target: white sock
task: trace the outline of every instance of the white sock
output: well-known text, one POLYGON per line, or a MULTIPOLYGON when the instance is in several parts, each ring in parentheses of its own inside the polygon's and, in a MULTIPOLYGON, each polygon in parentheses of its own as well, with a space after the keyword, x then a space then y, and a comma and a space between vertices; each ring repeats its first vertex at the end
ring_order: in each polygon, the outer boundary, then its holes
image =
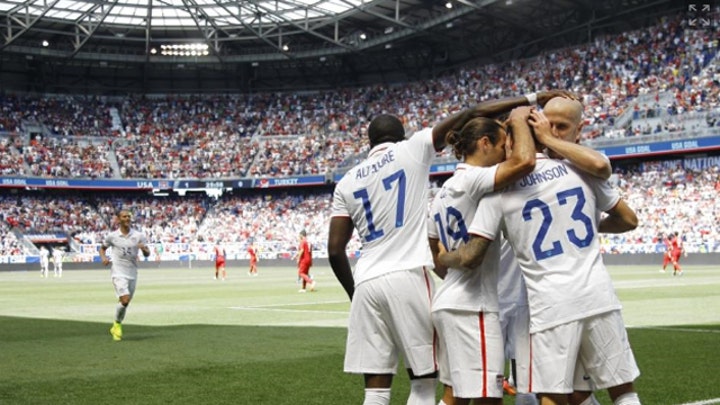
POLYGON ((438 403, 438 405, 447 405, 442 398, 438 403))
POLYGON ((595 394, 592 394, 587 398, 579 405, 601 405, 597 400, 594 395, 595 394))
POLYGON ((435 405, 435 398, 437 382, 437 378, 418 378, 410 381, 410 394, 408 398, 407 405, 435 405))
POLYGON ((622 395, 619 397, 614 401, 614 405, 641 405, 638 394, 634 392, 630 392, 622 395))
POLYGON ((125 306, 120 303, 118 303, 116 307, 116 313, 115 318, 116 322, 121 323, 124 319, 127 307, 125 306))
POLYGON ((365 388, 365 397, 363 405, 389 405, 391 396, 391 388, 365 388))

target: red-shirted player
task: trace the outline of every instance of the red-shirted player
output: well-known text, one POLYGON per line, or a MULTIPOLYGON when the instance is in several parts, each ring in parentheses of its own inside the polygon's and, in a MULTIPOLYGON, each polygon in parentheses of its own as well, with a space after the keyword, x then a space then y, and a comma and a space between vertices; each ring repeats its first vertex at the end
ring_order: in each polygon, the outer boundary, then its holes
POLYGON ((673 249, 672 241, 673 237, 673 234, 671 234, 667 237, 663 237, 663 242, 666 248, 665 252, 663 256, 663 261, 662 268, 660 271, 661 273, 665 273, 668 263, 672 262, 673 253, 672 249, 673 249))
POLYGON ((298 265, 298 274, 302 281, 302 289, 298 292, 306 292, 306 286, 309 286, 311 292, 315 290, 315 282, 310 278, 309 271, 312 264, 312 255, 310 246, 306 238, 306 231, 302 230, 300 233, 300 243, 296 257, 298 265))
POLYGON ((219 273, 221 273, 222 279, 224 281, 226 277, 225 263, 226 255, 225 249, 218 243, 214 248, 215 258, 215 274, 214 279, 218 280, 219 273))
POLYGON ((258 259, 257 254, 257 250, 254 243, 251 243, 248 247, 247 251, 250 257, 250 267, 248 275, 257 276, 257 263, 258 259))
POLYGON ((678 232, 675 232, 673 236, 671 241, 672 249, 672 254, 671 259, 674 267, 673 276, 680 275, 684 274, 679 264, 680 258, 683 252, 683 244, 681 239, 679 236, 678 232))

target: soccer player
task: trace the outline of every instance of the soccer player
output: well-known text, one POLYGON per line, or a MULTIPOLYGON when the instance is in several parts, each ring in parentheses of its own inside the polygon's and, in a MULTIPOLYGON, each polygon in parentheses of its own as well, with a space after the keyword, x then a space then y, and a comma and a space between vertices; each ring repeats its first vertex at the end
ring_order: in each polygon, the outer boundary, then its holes
POLYGON ((298 275, 302 280, 302 287, 298 292, 303 293, 307 291, 306 288, 309 287, 310 291, 315 291, 316 284, 309 274, 310 269, 312 265, 312 253, 310 245, 307 240, 307 235, 305 230, 300 231, 300 243, 295 258, 298 265, 298 275))
POLYGON ((226 253, 225 248, 221 246, 219 242, 217 242, 214 248, 215 264, 215 270, 214 279, 217 280, 220 275, 225 282, 226 276, 226 272, 225 268, 226 264, 226 253))
POLYGON ((257 255, 257 249, 254 243, 251 243, 248 247, 247 251, 250 257, 250 266, 248 275, 257 276, 258 272, 257 267, 258 256, 257 255))
POLYGON ((44 245, 40 247, 39 251, 40 259, 41 273, 41 277, 45 278, 48 274, 49 262, 49 257, 50 253, 44 245))
POLYGON ((62 268, 63 264, 64 252, 62 246, 58 246, 53 249, 52 255, 53 259, 54 271, 54 277, 58 277, 61 278, 63 269, 62 268))
POLYGON ((673 276, 682 275, 683 273, 682 269, 679 263, 680 258, 683 252, 683 243, 680 237, 678 231, 671 235, 671 258, 673 265, 673 276))
MULTIPOLYGON (((609 160, 605 155, 585 146, 579 144, 581 138, 583 106, 577 99, 565 97, 558 97, 550 100, 544 105, 542 113, 535 111, 531 112, 531 121, 536 139, 539 143, 545 145, 549 157, 556 159, 564 159, 586 174, 606 181, 612 173, 612 168, 609 160)), ((569 403, 573 405, 600 405, 592 394, 593 388, 588 379, 576 379, 575 390, 570 396, 569 403)), ((528 302, 524 302, 516 314, 517 318, 514 322, 525 322, 521 318, 528 316, 526 308, 528 302)), ((522 360, 519 367, 526 371, 529 366, 522 360)), ((527 343, 527 335, 520 338, 522 344, 527 343)), ((515 325, 518 330, 526 331, 527 327, 515 325)), ((503 317, 501 307, 501 322, 503 317)), ((515 269, 510 272, 520 271, 515 269)))
POLYGON ((621 306, 601 258, 597 232, 624 232, 637 226, 636 215, 604 181, 587 175, 568 162, 548 159, 545 154, 538 154, 535 171, 504 191, 483 199, 477 209, 484 214, 476 216, 468 231, 475 237, 457 251, 449 253, 441 250, 439 258, 443 264, 473 268, 481 263, 490 244, 502 230, 513 248, 526 281, 530 311, 531 366, 529 375, 519 374, 519 388, 539 394, 542 404, 568 404, 568 394, 573 391, 575 379, 583 376, 582 367, 599 389, 607 388, 615 405, 636 405, 641 403, 632 385, 639 372, 629 345, 620 310, 621 306), (598 223, 598 210, 606 211, 609 215, 598 223))
POLYGON ((443 149, 449 126, 422 130, 406 140, 404 127, 397 116, 382 114, 373 118, 368 127, 368 135, 371 149, 366 159, 346 173, 336 186, 333 199, 328 245, 329 260, 333 271, 351 300, 351 306, 344 366, 344 372, 365 375, 365 404, 388 405, 390 401, 392 379, 397 369, 398 355, 404 356, 411 382, 411 391, 407 404, 434 404, 437 370, 434 348, 434 333, 430 316, 432 280, 426 269, 433 265, 426 236, 427 185, 431 161, 437 152, 443 149), (355 227, 362 242, 362 254, 353 273, 345 250, 355 227))
POLYGON ((389 404, 390 389, 400 355, 404 356, 411 381, 408 404, 434 404, 437 369, 434 348, 434 333, 430 313, 434 282, 426 270, 433 264, 427 237, 427 184, 431 162, 437 152, 444 149, 449 131, 459 131, 471 118, 495 115, 517 105, 529 104, 524 96, 508 99, 488 101, 448 117, 433 128, 420 131, 406 140, 402 122, 395 116, 382 113, 373 119, 367 129, 371 150, 365 160, 348 171, 335 187, 329 232, 328 251, 331 268, 351 300, 351 308, 344 368, 345 372, 363 374, 365 379, 365 404, 389 404), (355 228, 362 242, 362 254, 353 273, 345 250, 355 228))
MULTIPOLYGON (((502 376, 504 371, 503 340, 498 313, 497 274, 498 246, 494 246, 495 259, 485 260, 484 268, 470 272, 450 267, 441 285, 434 296, 432 306, 432 319, 439 336, 440 368, 440 380, 446 387, 443 403, 466 405, 472 400, 477 404, 502 404, 503 389, 502 376), (454 399, 447 398, 450 386, 454 399)), ((430 212, 430 220, 436 225, 429 230, 430 247, 440 240, 447 250, 455 250, 469 238, 466 225, 472 222, 479 202, 484 195, 513 183, 532 171, 535 163, 535 147, 528 123, 530 107, 519 107, 511 112, 507 125, 514 138, 513 150, 506 161, 506 143, 508 136, 502 123, 489 118, 475 118, 466 124, 459 133, 451 132, 446 139, 460 161, 453 176, 447 180, 434 199, 430 212)))
POLYGON ((131 228, 131 213, 127 210, 122 210, 116 215, 119 223, 119 230, 108 233, 103 242, 99 252, 103 265, 108 266, 111 262, 107 256, 107 249, 113 247, 111 252, 112 258, 111 277, 118 301, 115 312, 115 320, 110 330, 113 340, 120 341, 123 335, 122 328, 122 323, 125 317, 127 308, 133 298, 136 287, 138 268, 138 252, 141 251, 146 259, 150 254, 145 234, 131 228))
POLYGON ((661 268, 660 273, 665 273, 667 265, 672 262, 673 254, 673 250, 672 241, 673 233, 666 237, 662 237, 663 242, 665 246, 665 251, 663 255, 663 263, 661 268))

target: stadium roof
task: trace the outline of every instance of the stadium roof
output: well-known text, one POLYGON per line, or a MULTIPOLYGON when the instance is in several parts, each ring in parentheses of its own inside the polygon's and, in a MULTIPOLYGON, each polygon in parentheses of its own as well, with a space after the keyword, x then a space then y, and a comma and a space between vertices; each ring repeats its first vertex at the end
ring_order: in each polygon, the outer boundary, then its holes
POLYGON ((658 15, 680 12, 686 2, 663 0, 611 0, 607 1, 533 0, 0 0, 0 69, 3 74, 0 84, 15 85, 23 70, 35 76, 26 84, 30 89, 48 91, 49 87, 91 86, 118 90, 131 88, 146 91, 229 89, 248 91, 257 89, 326 88, 349 85, 422 79, 470 61, 515 58, 551 47, 564 46, 584 41, 599 33, 642 26, 658 15))

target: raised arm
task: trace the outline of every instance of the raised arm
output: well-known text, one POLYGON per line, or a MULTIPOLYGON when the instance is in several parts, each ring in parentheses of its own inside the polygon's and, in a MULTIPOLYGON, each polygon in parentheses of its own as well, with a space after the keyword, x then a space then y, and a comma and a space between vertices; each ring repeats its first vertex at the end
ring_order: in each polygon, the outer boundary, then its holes
POLYGON ((351 238, 354 227, 352 220, 348 217, 332 217, 329 226, 328 249, 329 262, 334 273, 349 297, 351 301, 354 293, 354 280, 351 267, 346 252, 346 248, 351 238))
POLYGON ((535 144, 528 122, 531 111, 531 107, 520 107, 513 109, 508 120, 508 132, 512 132, 513 142, 512 152, 509 157, 498 165, 494 182, 494 190, 500 190, 517 181, 534 170, 536 161, 535 156, 536 151, 535 144))
POLYGON ((465 124, 473 118, 482 117, 487 117, 491 118, 506 113, 519 106, 532 106, 536 101, 542 105, 550 99, 557 97, 573 97, 569 92, 558 90, 535 92, 527 96, 519 96, 485 101, 456 113, 445 119, 438 124, 433 128, 433 139, 435 150, 440 151, 446 146, 445 138, 450 131, 460 131, 465 124))
MULTIPOLYGON (((550 121, 544 113, 539 111, 532 111, 529 122, 534 131, 536 140, 560 157, 566 159, 579 169, 592 176, 605 180, 609 178, 612 173, 612 168, 609 159, 602 154, 586 146, 580 145, 577 141, 579 132, 582 125, 578 122, 576 123, 572 120, 563 120, 562 118, 553 126, 550 121), (573 142, 562 138, 559 133, 569 133, 574 140, 573 142), (563 126, 577 126, 570 128, 566 128, 563 126)), ((553 103, 553 106, 548 108, 559 108, 555 105, 561 103, 553 103)), ((561 114, 553 110, 552 113, 556 115, 561 114)), ((565 105, 570 103, 566 100, 563 100, 565 105)), ((575 118, 579 119, 579 115, 575 118)))

